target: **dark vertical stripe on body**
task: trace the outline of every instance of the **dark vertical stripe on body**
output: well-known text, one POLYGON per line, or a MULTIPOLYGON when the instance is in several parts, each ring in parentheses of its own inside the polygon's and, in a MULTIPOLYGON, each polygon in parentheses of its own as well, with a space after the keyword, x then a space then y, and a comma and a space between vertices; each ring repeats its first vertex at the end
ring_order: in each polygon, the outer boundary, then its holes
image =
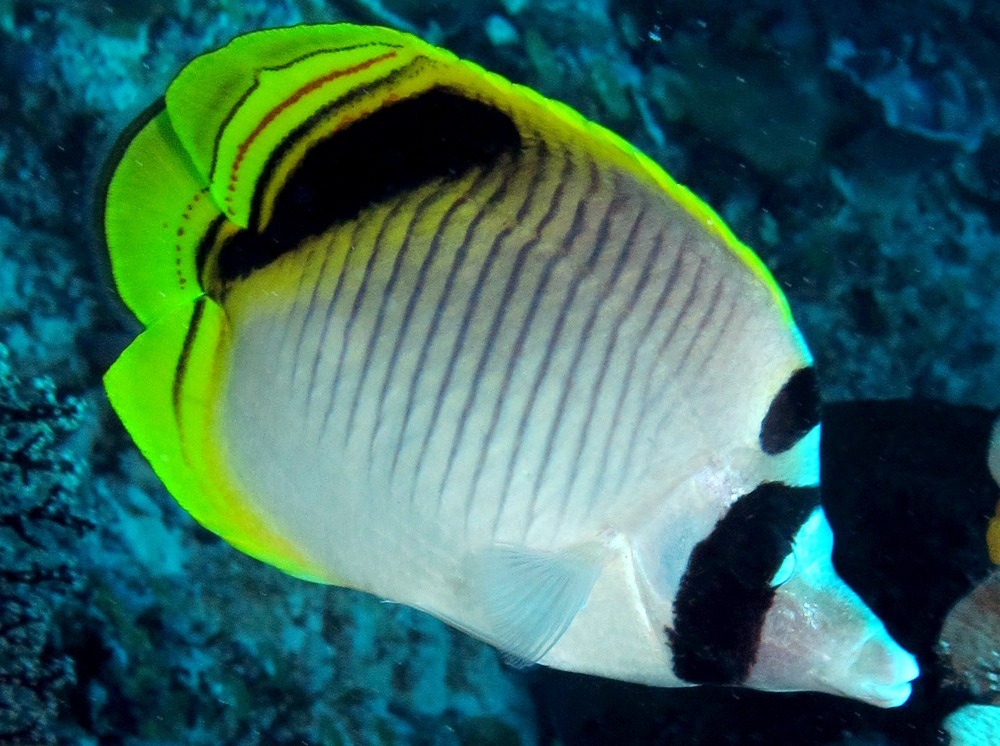
POLYGON ((346 432, 349 438, 353 431, 355 418, 375 352, 381 339, 383 327, 390 299, 394 291, 411 245, 415 225, 420 221, 432 203, 438 200, 447 189, 447 185, 439 183, 436 189, 429 191, 418 204, 412 215, 403 238, 402 246, 396 250, 392 269, 386 285, 382 291, 374 326, 368 333, 368 341, 365 356, 348 415, 346 432))
MULTIPOLYGON (((485 340, 484 348, 480 356, 468 390, 459 420, 459 425, 451 449, 442 484, 442 496, 463 439, 470 412, 477 397, 487 363, 492 354, 500 328, 505 318, 527 258, 539 242, 543 231, 555 217, 562 203, 566 182, 573 168, 567 152, 562 151, 563 164, 550 205, 539 222, 534 234, 518 251, 485 340)), ((475 476, 466 498, 465 515, 468 520, 470 506, 476 483, 484 465, 486 456, 499 415, 500 404, 506 396, 509 379, 509 374, 504 385, 497 394, 492 422, 482 442, 475 469, 475 476)), ((543 175, 549 172, 549 154, 540 147, 538 159, 540 182, 543 175)), ((519 214, 519 219, 527 216, 529 206, 533 206, 535 194, 531 194, 532 199, 519 214)), ((478 295, 482 286, 477 283, 477 296, 473 304, 478 307, 478 295)), ((481 275, 481 279, 485 280, 485 275, 481 275)))
MULTIPOLYGON (((309 264, 309 252, 299 249, 304 255, 300 264, 300 273, 292 301, 289 306, 282 336, 278 349, 279 356, 285 352, 291 332, 291 321, 295 316, 303 299, 306 271, 309 264)), ((294 382, 298 353, 305 327, 305 315, 297 336, 296 348, 293 357, 292 381, 294 382)), ((315 284, 311 293, 310 306, 315 298, 318 284, 315 284)))
MULTIPOLYGON (((579 466, 585 444, 590 436, 599 392, 603 385, 611 360, 611 356, 621 325, 631 314, 637 300, 648 279, 648 273, 643 271, 625 307, 613 318, 596 377, 590 387, 585 418, 579 431, 576 435, 576 443, 569 471, 570 479, 558 511, 557 524, 562 521, 579 477, 579 466)), ((605 285, 599 299, 593 306, 581 334, 571 367, 569 379, 573 380, 587 342, 598 317, 612 291, 617 285, 626 265, 632 257, 646 216, 646 206, 642 205, 638 211, 614 266, 611 276, 605 285)), ((602 473, 598 471, 594 477, 595 484, 602 473)))
MULTIPOLYGON (((501 247, 513 231, 513 227, 507 227, 497 233, 486 254, 468 301, 436 399, 430 425, 425 432, 417 462, 416 474, 418 480, 422 471, 430 438, 436 426, 446 393, 450 385, 458 358, 463 350, 469 329, 479 306, 482 290, 490 274, 501 247)), ((437 509, 441 509, 445 487, 463 437, 467 420, 485 361, 484 353, 467 393, 438 494, 437 509)), ((533 208, 546 172, 547 151, 541 142, 534 160, 535 168, 530 187, 525 191, 523 200, 517 214, 517 224, 521 224, 533 208)), ((486 338, 487 346, 491 345, 495 337, 495 327, 486 338)), ((502 199, 501 195, 496 202, 486 206, 500 205, 502 199)), ((502 194, 507 192, 506 182, 502 194)), ((467 239, 467 245, 471 245, 471 241, 467 239)))
MULTIPOLYGON (((516 164, 512 162, 491 170, 490 175, 501 174, 499 182, 488 199, 476 212, 466 229, 463 241, 453 250, 452 259, 441 296, 434 309, 430 326, 422 344, 416 365, 410 378, 399 435, 394 450, 390 474, 394 479, 402 443, 409 425, 417 390, 424 373, 428 355, 437 334, 444 310, 449 303, 456 279, 464 266, 474 237, 484 217, 500 204, 509 190, 511 172, 516 164)), ((431 420, 424 434, 411 485, 411 501, 415 492, 427 443, 434 431, 450 378, 446 375, 440 386, 433 405, 431 420)))
MULTIPOLYGON (((299 329, 294 350, 291 377, 292 383, 297 379, 298 367, 302 352, 302 347, 306 332, 316 308, 320 290, 322 286, 327 265, 333 252, 333 247, 336 237, 336 232, 331 230, 326 235, 325 251, 317 274, 314 282, 308 305, 299 329)), ((286 324, 286 337, 289 332, 293 316, 301 298, 306 270, 306 261, 304 260, 295 299, 286 324)), ((307 393, 307 402, 311 397, 311 388, 307 393)), ((284 347, 284 338, 281 346, 284 347)))
MULTIPOLYGON (((699 381, 707 365, 714 359, 718 349, 718 343, 723 337, 738 305, 738 298, 734 292, 730 300, 729 308, 721 322, 715 324, 716 332, 710 344, 705 345, 705 352, 696 369, 685 374, 685 379, 689 381, 699 381)), ((661 399, 667 387, 683 373, 684 361, 665 378, 651 395, 651 400, 655 402, 661 399)), ((715 315, 714 310, 721 294, 724 283, 721 279, 713 298, 710 312, 704 316, 694 339, 699 336, 706 320, 711 316, 715 315)), ((654 432, 660 432, 669 418, 673 415, 673 410, 668 408, 661 415, 654 427, 654 432)))
MULTIPOLYGON (((564 163, 552 202, 539 224, 533 237, 521 247, 515 260, 514 266, 505 286, 500 304, 487 337, 487 343, 478 363, 473 382, 472 396, 466 401, 470 407, 478 392, 481 377, 487 361, 492 354, 498 331, 502 325, 520 279, 523 268, 529 256, 541 241, 543 232, 559 213, 565 193, 565 184, 572 178, 575 166, 569 153, 564 151, 564 163)), ((471 505, 478 486, 510 386, 514 369, 519 362, 531 320, 537 308, 540 288, 545 286, 547 279, 544 272, 537 285, 525 319, 506 362, 503 381, 494 401, 490 423, 482 442, 474 472, 466 495, 465 510, 466 517, 471 513, 471 505)), ((502 512, 509 485, 503 488, 501 502, 497 509, 498 516, 502 512)), ((463 413, 463 423, 467 413, 463 413)))
MULTIPOLYGON (((684 254, 691 237, 685 237, 675 251, 668 275, 640 333, 639 338, 630 352, 625 374, 621 379, 619 392, 613 412, 611 425, 608 429, 604 447, 601 451, 601 461, 597 472, 600 476, 595 482, 590 498, 588 511, 592 509, 606 479, 608 461, 611 453, 611 446, 621 422, 622 411, 628 394, 631 389, 639 354, 669 301, 684 266, 684 254)), ((652 265, 659 255, 668 253, 663 247, 665 229, 661 229, 656 238, 643 276, 645 281, 653 272, 652 265)), ((626 449, 623 453, 623 458, 627 461, 630 453, 626 449)))
MULTIPOLYGON (((352 229, 351 237, 345 255, 341 270, 338 274, 335 287, 328 301, 322 329, 319 336, 313 359, 307 396, 305 400, 306 415, 311 407, 313 396, 316 390, 316 381, 320 359, 326 347, 326 342, 329 332, 329 327, 347 275, 348 265, 356 248, 357 236, 366 223, 363 215, 358 217, 352 229)), ((329 383, 329 387, 331 406, 339 383, 339 374, 341 358, 338 362, 337 374, 329 383)))
MULTIPOLYGON (((399 356, 404 346, 415 308, 422 295, 427 275, 438 256, 441 246, 442 234, 448 227, 457 210, 478 194, 490 172, 488 169, 481 169, 463 192, 449 195, 451 203, 439 220, 429 246, 418 271, 403 313, 403 317, 394 341, 392 351, 379 394, 375 424, 372 430, 370 441, 370 449, 374 447, 375 440, 384 420, 386 398, 394 375, 399 356)), ((397 440, 390 473, 395 470, 402 437, 402 432, 397 440)))
MULTIPOLYGON (((322 432, 326 431, 339 391, 345 359, 360 309, 367 295, 367 290, 380 254, 383 239, 390 226, 405 204, 405 200, 396 200, 388 214, 384 216, 366 264, 362 279, 353 301, 350 313, 344 327, 336 366, 330 386, 330 395, 322 426, 322 432)), ((314 386, 319 364, 325 345, 325 336, 315 356, 310 388, 314 386)))
MULTIPOLYGON (((555 415, 552 419, 546 436, 541 463, 533 487, 533 494, 536 499, 551 465, 551 458, 556 438, 564 422, 569 394, 574 387, 580 361, 584 353, 598 315, 622 271, 630 251, 630 241, 639 222, 637 217, 629 234, 620 240, 618 253, 608 279, 604 282, 596 299, 591 305, 589 312, 574 345, 573 354, 557 404, 555 415)), ((594 246, 585 268, 575 274, 572 286, 560 315, 560 324, 550 340, 550 351, 561 332, 561 326, 569 307, 574 301, 583 280, 593 273, 603 252, 609 241, 612 220, 629 204, 629 198, 622 190, 621 177, 616 174, 612 188, 613 196, 601 218, 594 246)), ((575 460, 568 473, 568 484, 562 495, 554 527, 559 527, 570 497, 569 485, 575 481, 577 464, 575 460)), ((535 518, 533 509, 530 513, 529 522, 535 518)), ((578 434, 580 441, 583 434, 578 434)))
MULTIPOLYGON (((702 315, 697 327, 692 335, 673 370, 671 375, 680 376, 687 364, 690 355, 695 345, 701 338, 707 324, 714 318, 716 309, 724 289, 724 278, 719 277, 714 288, 707 308, 702 315)), ((705 354, 710 354, 710 349, 705 354)))
POLYGON ((637 439, 655 403, 649 401, 650 390, 659 365, 691 307, 698 293, 700 283, 705 267, 705 259, 698 255, 694 277, 690 282, 687 294, 679 309, 676 309, 672 324, 654 354, 641 390, 640 399, 641 414, 636 418, 625 450, 626 462, 619 477, 616 489, 620 489, 633 464, 637 439))
MULTIPOLYGON (((624 308, 614 320, 605 347, 598 378, 592 388, 588 404, 586 421, 579 437, 573 461, 574 479, 568 490, 571 495, 575 487, 578 466, 586 443, 590 436, 593 418, 595 414, 597 402, 619 341, 619 337, 623 324, 631 317, 653 274, 650 270, 650 264, 655 258, 663 236, 662 229, 649 244, 649 254, 624 308)), ((599 450, 600 457, 592 485, 591 492, 587 497, 585 515, 589 515, 593 508, 594 502, 606 476, 605 472, 611 448, 611 439, 627 389, 628 377, 632 374, 629 367, 626 377, 619 381, 619 393, 613 416, 611 426, 607 428, 604 447, 599 450)), ((630 245, 634 245, 646 216, 647 206, 644 205, 638 217, 628 240, 630 245)), ((638 348, 637 346, 630 357, 633 367, 638 348)))
MULTIPOLYGON (((699 287, 705 268, 705 258, 698 256, 694 277, 691 281, 687 294, 679 309, 677 309, 669 330, 658 347, 653 362, 661 360, 673 341, 675 335, 680 328, 684 319, 690 310, 694 301, 698 294, 699 287)), ((648 392, 650 381, 655 371, 655 365, 650 370, 650 374, 647 378, 644 389, 648 392)))
MULTIPOLYGON (((522 324, 505 376, 505 390, 509 388, 511 377, 534 325, 536 316, 556 266, 572 252, 574 243, 584 230, 589 202, 597 191, 599 182, 599 171, 594 163, 589 162, 590 181, 586 192, 577 203, 572 224, 567 234, 562 237, 560 249, 549 256, 543 268, 541 278, 535 289, 527 315, 522 324)), ((512 485, 514 470, 524 444, 524 435, 535 407, 542 383, 547 376, 555 350, 556 341, 561 334, 569 309, 573 302, 582 274, 579 270, 564 296, 553 329, 549 335, 542 361, 536 372, 527 404, 523 407, 514 442, 514 449, 508 462, 501 499, 494 518, 493 533, 495 533, 512 485)), ((528 526, 534 516, 537 502, 537 491, 533 490, 529 499, 528 526)), ((595 262, 602 247, 594 245, 589 261, 595 262)), ((607 218, 608 205, 602 218, 607 218)), ((474 489, 479 475, 473 481, 474 489)))
MULTIPOLYGON (((732 324, 740 304, 739 302, 740 298, 737 293, 731 293, 729 299, 729 304, 725 315, 722 320, 718 325, 718 332, 712 342, 709 353, 703 356, 696 369, 691 372, 691 376, 696 379, 700 379, 709 363, 714 360, 720 349, 720 343, 728 336, 727 333, 732 330, 732 324)), ((742 320, 745 322, 745 316, 742 320)), ((743 324, 739 326, 742 328, 743 324)))

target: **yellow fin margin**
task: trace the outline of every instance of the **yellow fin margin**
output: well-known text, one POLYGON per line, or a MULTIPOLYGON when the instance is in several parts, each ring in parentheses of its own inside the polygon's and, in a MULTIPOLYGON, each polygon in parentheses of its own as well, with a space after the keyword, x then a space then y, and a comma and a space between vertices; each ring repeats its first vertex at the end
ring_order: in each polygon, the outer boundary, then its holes
POLYGON ((274 531, 254 509, 250 499, 242 494, 224 464, 224 456, 212 435, 212 403, 217 402, 219 348, 225 344, 226 324, 222 310, 208 298, 175 308, 137 338, 105 374, 104 383, 113 407, 160 479, 178 503, 202 525, 242 551, 295 576, 313 581, 336 582, 329 574, 317 568, 293 546, 274 531), (183 381, 177 378, 179 368, 183 370, 183 381), (196 334, 191 333, 192 324, 197 326, 196 334))

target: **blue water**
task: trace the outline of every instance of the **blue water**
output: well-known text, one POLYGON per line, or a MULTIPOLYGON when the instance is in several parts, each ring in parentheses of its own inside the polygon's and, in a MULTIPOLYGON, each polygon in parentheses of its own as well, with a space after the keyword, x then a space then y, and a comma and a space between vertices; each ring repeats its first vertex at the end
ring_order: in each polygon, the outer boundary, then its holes
MULTIPOLYGON (((0 744, 505 744, 934 744, 943 719, 964 702, 996 699, 945 667, 936 646, 942 621, 951 605, 989 572, 984 529, 999 493, 982 463, 1000 392, 1000 4, 967 0, 907 2, 666 2, 558 0, 252 0, 42 1, 0 1, 0 590, 0 744), (772 269, 813 352, 825 402, 847 402, 829 410, 824 445, 827 508, 837 535, 837 567, 921 661, 924 674, 909 705, 889 712, 825 695, 762 693, 731 689, 660 691, 541 669, 512 669, 490 648, 418 612, 355 593, 303 583, 246 557, 197 526, 163 489, 108 407, 100 376, 139 329, 118 301, 94 223, 102 166, 119 132, 159 95, 185 62, 243 32, 270 26, 343 20, 394 26, 414 33, 573 106, 633 142, 709 203, 772 269)), ((1000 641, 1000 632, 987 615, 984 649, 1000 641)))

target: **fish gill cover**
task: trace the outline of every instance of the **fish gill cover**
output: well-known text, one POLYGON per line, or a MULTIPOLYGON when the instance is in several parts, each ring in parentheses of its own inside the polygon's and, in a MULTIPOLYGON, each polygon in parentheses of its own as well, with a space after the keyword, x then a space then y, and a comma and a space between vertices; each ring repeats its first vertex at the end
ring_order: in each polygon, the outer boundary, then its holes
MULTIPOLYGON (((298 583, 243 558, 205 535, 174 506, 108 413, 98 378, 135 332, 109 298, 109 281, 87 240, 92 193, 108 144, 190 58, 252 29, 305 22, 379 23, 410 31, 572 105, 641 148, 716 208, 740 238, 755 247, 782 285, 814 355, 824 400, 906 397, 994 407, 1000 402, 1000 270, 997 85, 993 70, 1000 20, 993 4, 945 0, 908 4, 754 2, 670 4, 557 0, 438 3, 304 0, 271 2, 39 2, 0 2, 0 339, 8 348, 19 412, 30 409, 47 460, 77 464, 72 473, 86 475, 86 490, 59 490, 66 516, 93 516, 65 525, 57 512, 40 516, 20 486, 2 515, 25 516, 37 548, 3 560, 5 577, 30 580, 21 570, 30 556, 73 568, 72 582, 17 582, 11 593, 17 608, 41 610, 24 638, 18 622, 0 629, 0 669, 22 678, 0 682, 0 741, 11 743, 549 743, 558 732, 566 743, 765 741, 788 743, 918 743, 930 738, 960 694, 938 695, 932 667, 908 708, 885 714, 817 695, 760 695, 708 690, 664 694, 506 669, 492 651, 413 611, 298 583), (38 403, 73 398, 88 404, 70 418, 38 403), (596 705, 636 703, 625 720, 596 705), (47 376, 56 388, 31 389, 47 376)), ((945 583, 954 599, 986 570, 985 548, 971 545, 989 512, 964 516, 969 535, 906 524, 964 558, 945 583)), ((838 553, 879 545, 888 565, 875 577, 860 567, 846 577, 876 603, 878 581, 891 584, 895 541, 881 526, 858 524, 838 534, 838 553)), ((933 666, 931 619, 910 593, 904 609, 891 596, 875 608, 909 640, 925 640, 920 662, 933 666)), ((38 485, 65 483, 45 469, 15 477, 38 485)), ((3 547, 24 546, 4 527, 3 547)), ((935 565, 923 565, 927 586, 935 585, 935 565)), ((9 455, 21 448, 12 437, 4 445, 9 455)))

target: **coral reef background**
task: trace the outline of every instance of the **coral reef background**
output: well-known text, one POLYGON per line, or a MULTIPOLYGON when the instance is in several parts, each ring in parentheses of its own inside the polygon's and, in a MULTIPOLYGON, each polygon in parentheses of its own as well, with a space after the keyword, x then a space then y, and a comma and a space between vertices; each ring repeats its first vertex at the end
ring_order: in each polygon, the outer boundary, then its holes
MULTIPOLYGON (((754 738, 741 719, 757 713, 809 712, 784 743, 933 744, 937 725, 880 715, 818 695, 781 696, 697 690, 671 694, 670 706, 632 688, 505 667, 492 650, 419 613, 358 594, 298 582, 241 555, 201 529, 169 498, 109 410, 99 377, 137 330, 118 303, 93 228, 95 186, 116 134, 158 95, 186 61, 242 32, 268 26, 345 20, 402 27, 571 105, 632 141, 709 202, 773 269, 815 354, 825 399, 926 398, 991 408, 1000 404, 1000 29, 1000 4, 983 0, 813 3, 806 0, 647 2, 636 0, 129 0, 0 0, 0 578, 0 744, 507 744, 624 742, 619 731, 565 724, 584 701, 645 703, 628 710, 657 744, 700 743, 709 721, 737 744, 754 738)), ((959 577, 971 586, 977 560, 959 577)))

